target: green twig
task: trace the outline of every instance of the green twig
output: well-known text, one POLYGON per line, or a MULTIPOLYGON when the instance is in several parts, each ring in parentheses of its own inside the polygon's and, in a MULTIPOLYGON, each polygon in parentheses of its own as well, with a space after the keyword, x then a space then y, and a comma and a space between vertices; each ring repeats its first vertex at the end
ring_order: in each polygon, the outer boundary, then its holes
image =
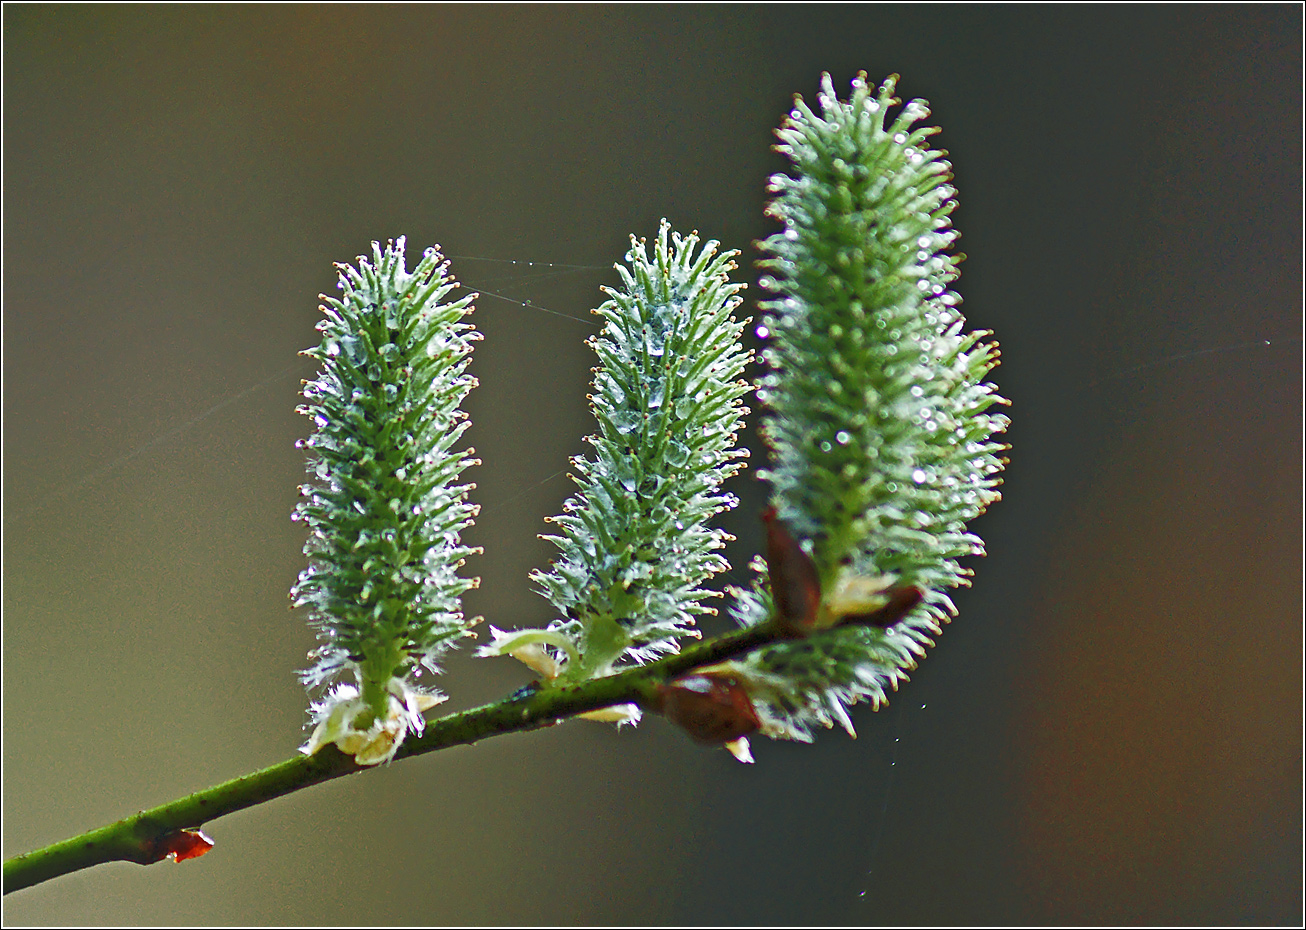
MULTIPOLYGON (((182 830, 197 828, 214 819, 320 783, 368 769, 329 745, 312 756, 299 756, 3 862, 3 890, 5 894, 102 863, 120 861, 150 864, 166 857, 167 840, 182 830)), ((394 757, 401 759, 509 733, 546 727, 583 712, 624 703, 634 703, 656 711, 659 685, 691 669, 712 664, 742 654, 785 635, 768 623, 726 634, 689 647, 681 653, 611 676, 553 688, 525 688, 503 700, 443 717, 429 723, 421 737, 407 740, 394 757)))

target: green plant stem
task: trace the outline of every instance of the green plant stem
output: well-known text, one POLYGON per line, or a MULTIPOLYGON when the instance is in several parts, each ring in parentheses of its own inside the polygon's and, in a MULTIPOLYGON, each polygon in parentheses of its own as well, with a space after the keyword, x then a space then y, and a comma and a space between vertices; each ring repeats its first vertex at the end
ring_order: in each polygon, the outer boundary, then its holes
MULTIPOLYGON (((3 862, 3 890, 5 894, 105 862, 122 861, 149 864, 164 859, 164 840, 181 830, 197 828, 214 819, 320 783, 367 770, 331 745, 312 756, 299 756, 3 862)), ((772 622, 729 633, 686 648, 679 654, 611 676, 563 686, 524 688, 503 700, 430 721, 421 737, 405 741, 395 760, 478 741, 493 736, 551 726, 571 716, 612 705, 634 703, 655 712, 659 704, 659 685, 689 670, 737 656, 785 636, 772 622)))

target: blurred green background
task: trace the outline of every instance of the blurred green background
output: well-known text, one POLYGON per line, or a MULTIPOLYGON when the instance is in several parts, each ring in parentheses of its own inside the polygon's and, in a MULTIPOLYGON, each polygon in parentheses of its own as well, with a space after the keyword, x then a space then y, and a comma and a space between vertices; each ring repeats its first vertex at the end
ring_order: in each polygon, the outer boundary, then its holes
MULTIPOLYGON (((567 494, 566 457, 586 450, 589 325, 522 305, 585 318, 633 233, 653 235, 660 217, 744 251, 749 281, 768 174, 783 168, 770 134, 796 91, 813 98, 819 75, 903 74, 900 96, 928 98, 956 168, 967 316, 1003 342, 1002 391, 1014 401, 1006 498, 977 527, 990 546, 954 625, 887 711, 856 713, 859 740, 831 731, 810 746, 755 741, 755 767, 697 748, 658 719, 621 734, 585 721, 425 757, 303 792, 211 824, 216 850, 184 866, 107 864, 5 898, 4 921, 27 924, 714 924, 1295 923, 1301 919, 1301 37, 1299 6, 1032 7, 379 7, 7 6, 4 11, 4 856, 10 856, 290 756, 302 739, 306 697, 294 676, 313 640, 285 596, 302 564, 302 530, 288 519, 302 475, 296 391, 332 265, 403 233, 413 253, 440 242, 463 282, 482 291, 473 398, 481 587, 466 606, 502 627, 552 618, 525 578, 553 554, 536 536, 567 494)), ((463 655, 448 662, 449 708, 494 699, 528 680, 520 665, 463 655)), ((757 552, 763 487, 742 477, 733 562, 757 552)))

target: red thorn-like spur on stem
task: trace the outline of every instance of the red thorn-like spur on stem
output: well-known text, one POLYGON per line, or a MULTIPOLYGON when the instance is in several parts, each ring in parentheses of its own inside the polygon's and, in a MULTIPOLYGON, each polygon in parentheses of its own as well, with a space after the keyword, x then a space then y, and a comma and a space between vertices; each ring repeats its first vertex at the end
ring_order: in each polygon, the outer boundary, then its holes
POLYGON ((150 861, 157 862, 170 857, 177 863, 202 856, 215 846, 214 842, 200 829, 183 829, 164 835, 154 845, 152 851, 154 858, 150 861))

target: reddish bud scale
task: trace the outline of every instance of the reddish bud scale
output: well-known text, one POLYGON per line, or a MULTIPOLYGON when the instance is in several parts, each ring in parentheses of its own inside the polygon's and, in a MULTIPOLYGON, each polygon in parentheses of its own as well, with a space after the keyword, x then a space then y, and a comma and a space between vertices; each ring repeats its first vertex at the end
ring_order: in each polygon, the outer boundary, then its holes
POLYGON ((766 557, 771 589, 778 619, 783 628, 792 635, 804 635, 814 628, 821 599, 819 573, 813 560, 801 547, 778 517, 774 507, 768 507, 762 514, 767 534, 767 546, 766 557))
POLYGON ((668 720, 681 728, 696 742, 707 745, 723 745, 755 732, 760 728, 761 722, 745 687, 732 675, 722 673, 698 672, 683 676, 661 686, 661 711, 668 720))

